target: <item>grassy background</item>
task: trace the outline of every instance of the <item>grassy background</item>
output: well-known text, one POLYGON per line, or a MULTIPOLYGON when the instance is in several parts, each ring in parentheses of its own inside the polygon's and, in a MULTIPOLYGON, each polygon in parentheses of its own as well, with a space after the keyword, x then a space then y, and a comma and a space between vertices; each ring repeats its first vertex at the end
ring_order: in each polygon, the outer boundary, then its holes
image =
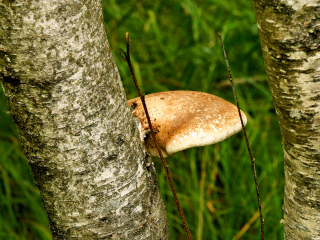
MULTIPOLYGON (((125 32, 130 31, 131 57, 138 80, 145 94, 170 90, 191 90, 207 92, 221 97, 229 101, 234 102, 217 33, 222 33, 236 87, 241 108, 248 116, 247 132, 256 163, 265 221, 265 239, 283 239, 283 229, 279 222, 282 217, 283 185, 283 156, 280 131, 267 82, 255 19, 251 1, 244 0, 230 1, 211 0, 194 2, 190 0, 172 1, 160 1, 104 0, 104 11, 107 33, 128 98, 132 98, 137 96, 126 64, 120 57, 118 48, 125 48, 125 32)), ((180 153, 168 160, 180 201, 194 239, 259 239, 260 228, 255 190, 250 161, 242 134, 240 133, 223 142, 207 147, 190 149, 180 153)), ((22 153, 17 133, 9 115, 4 112, 8 110, 1 88, 0 96, 0 239, 51 239, 48 224, 37 188, 34 184, 27 162, 22 153)), ((159 159, 155 158, 159 181, 159 187, 167 208, 172 240, 186 239, 179 216, 175 207, 172 195, 159 159)))

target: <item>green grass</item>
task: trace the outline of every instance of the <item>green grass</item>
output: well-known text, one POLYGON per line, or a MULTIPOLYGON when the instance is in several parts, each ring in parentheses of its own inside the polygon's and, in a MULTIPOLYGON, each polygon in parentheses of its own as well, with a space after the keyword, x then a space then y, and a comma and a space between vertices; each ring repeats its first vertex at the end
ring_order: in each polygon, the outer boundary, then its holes
MULTIPOLYGON (((234 103, 232 91, 227 81, 228 76, 217 33, 222 33, 241 108, 248 116, 247 132, 256 164, 265 221, 265 239, 283 239, 283 229, 279 222, 282 217, 283 185, 283 154, 279 127, 267 82, 256 24, 251 1, 240 0, 234 1, 221 1, 215 0, 194 2, 190 0, 176 1, 119 1, 104 1, 104 12, 109 43, 113 51, 128 98, 137 97, 126 63, 120 57, 119 48, 125 49, 125 33, 130 31, 131 57, 137 78, 141 87, 146 94, 170 90, 191 90, 208 92, 234 103)), ((260 223, 257 214, 257 202, 251 165, 242 132, 222 142, 211 146, 186 150, 167 160, 174 180, 176 189, 194 239, 233 239, 241 235, 241 239, 260 239, 260 223)), ((34 184, 27 162, 22 153, 17 134, 9 116, 2 92, 0 94, 0 239, 50 239, 50 234, 38 190, 34 184)), ((154 157, 158 174, 159 187, 167 208, 170 223, 171 239, 186 239, 160 160, 154 157)))

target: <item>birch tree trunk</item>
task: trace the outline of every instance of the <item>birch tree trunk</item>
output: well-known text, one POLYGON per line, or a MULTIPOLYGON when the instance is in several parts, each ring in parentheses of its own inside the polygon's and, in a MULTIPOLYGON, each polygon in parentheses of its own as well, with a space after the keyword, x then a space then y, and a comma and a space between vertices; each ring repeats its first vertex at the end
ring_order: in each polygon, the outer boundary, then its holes
POLYGON ((320 43, 320 3, 315 0, 298 0, 294 1, 284 0, 275 0, 271 1, 253 0, 265 63, 272 95, 281 128, 283 141, 285 172, 284 223, 285 239, 320 239, 320 53, 319 49, 320 43))
POLYGON ((23 146, 24 151, 42 197, 43 203, 47 212, 52 233, 54 239, 170 239, 166 211, 159 193, 154 168, 147 168, 146 163, 150 161, 140 140, 136 123, 129 109, 118 71, 111 53, 104 27, 101 1, 97 0, 82 1, 72 0, 47 0, 35 1, 25 0, 15 1, 5 0, 0 2, 0 77, 12 116, 18 130, 23 146))

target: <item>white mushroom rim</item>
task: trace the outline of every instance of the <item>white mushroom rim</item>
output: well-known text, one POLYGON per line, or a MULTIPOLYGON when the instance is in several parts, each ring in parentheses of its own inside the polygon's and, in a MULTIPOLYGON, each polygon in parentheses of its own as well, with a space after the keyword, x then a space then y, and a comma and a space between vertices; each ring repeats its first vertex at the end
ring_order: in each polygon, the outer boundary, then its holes
MULTIPOLYGON (((158 144, 165 158, 177 152, 193 147, 209 145, 222 141, 240 131, 242 127, 237 107, 230 103, 216 96, 207 93, 191 91, 170 91, 151 94, 145 96, 146 103, 158 144)), ((158 156, 157 150, 152 139, 144 110, 140 98, 136 98, 128 101, 132 113, 140 119, 141 125, 141 132, 145 138, 145 143, 148 153, 154 156, 158 156)), ((248 122, 245 114, 241 110, 244 126, 248 122)))

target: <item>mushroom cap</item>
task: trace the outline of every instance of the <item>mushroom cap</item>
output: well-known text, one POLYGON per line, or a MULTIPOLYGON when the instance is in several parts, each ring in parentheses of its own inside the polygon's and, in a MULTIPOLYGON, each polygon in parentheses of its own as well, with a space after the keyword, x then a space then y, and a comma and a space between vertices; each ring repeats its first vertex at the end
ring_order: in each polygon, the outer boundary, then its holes
MULTIPOLYGON (((170 156, 177 152, 193 147, 209 145, 222 141, 227 138, 240 131, 242 127, 238 112, 237 107, 230 103, 216 96, 207 93, 192 91, 167 91, 146 95, 145 100, 150 117, 154 132, 156 133, 156 139, 164 157, 170 156)), ((158 153, 150 133, 148 122, 140 98, 135 98, 128 101, 132 113, 140 119, 141 125, 141 132, 145 133, 145 143, 147 151, 151 155, 159 157, 158 153)), ((241 110, 244 126, 248 122, 245 114, 241 110)))

